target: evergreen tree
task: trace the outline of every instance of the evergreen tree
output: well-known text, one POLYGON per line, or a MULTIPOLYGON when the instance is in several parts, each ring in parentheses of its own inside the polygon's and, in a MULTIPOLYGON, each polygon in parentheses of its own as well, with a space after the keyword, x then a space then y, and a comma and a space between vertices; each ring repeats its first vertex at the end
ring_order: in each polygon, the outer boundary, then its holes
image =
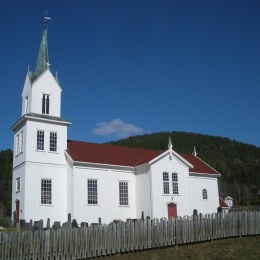
POLYGON ((0 218, 1 218, 6 215, 11 215, 11 204, 12 184, 12 164, 13 154, 11 150, 5 150, 0 152, 0 218))

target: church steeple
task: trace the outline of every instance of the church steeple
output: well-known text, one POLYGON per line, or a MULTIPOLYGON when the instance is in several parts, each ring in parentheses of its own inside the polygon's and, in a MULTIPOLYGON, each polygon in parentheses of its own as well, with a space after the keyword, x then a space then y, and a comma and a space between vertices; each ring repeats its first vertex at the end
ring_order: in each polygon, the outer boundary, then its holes
POLYGON ((41 40, 39 52, 36 66, 35 71, 30 71, 28 70, 24 87, 22 95, 22 116, 26 114, 31 113, 42 114, 50 116, 60 117, 61 103, 61 92, 62 90, 57 78, 57 76, 53 75, 49 68, 48 44, 47 39, 47 23, 50 18, 48 17, 44 17, 44 28, 41 40))
POLYGON ((34 77, 36 78, 49 67, 50 64, 49 63, 48 49, 47 34, 47 21, 51 18, 47 17, 44 17, 44 30, 42 35, 40 47, 37 61, 36 68, 34 73, 34 77))

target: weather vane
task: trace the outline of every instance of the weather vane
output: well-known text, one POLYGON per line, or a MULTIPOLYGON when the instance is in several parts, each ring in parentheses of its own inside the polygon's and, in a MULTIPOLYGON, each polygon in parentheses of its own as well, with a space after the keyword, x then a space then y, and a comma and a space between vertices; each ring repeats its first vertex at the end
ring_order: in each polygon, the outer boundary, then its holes
POLYGON ((52 19, 48 16, 48 12, 46 10, 44 13, 44 23, 47 24, 48 20, 52 19))

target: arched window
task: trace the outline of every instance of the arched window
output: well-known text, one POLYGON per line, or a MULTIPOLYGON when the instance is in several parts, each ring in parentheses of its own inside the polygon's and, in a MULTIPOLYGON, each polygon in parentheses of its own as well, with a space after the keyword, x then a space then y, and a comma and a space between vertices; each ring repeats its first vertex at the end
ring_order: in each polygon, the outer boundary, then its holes
POLYGON ((208 199, 207 190, 205 189, 203 189, 202 192, 203 199, 208 199))
POLYGON ((169 194, 169 174, 167 172, 163 172, 163 193, 165 194, 169 194))
POLYGON ((178 177, 177 173, 172 173, 172 188, 173 194, 179 194, 178 189, 178 177))

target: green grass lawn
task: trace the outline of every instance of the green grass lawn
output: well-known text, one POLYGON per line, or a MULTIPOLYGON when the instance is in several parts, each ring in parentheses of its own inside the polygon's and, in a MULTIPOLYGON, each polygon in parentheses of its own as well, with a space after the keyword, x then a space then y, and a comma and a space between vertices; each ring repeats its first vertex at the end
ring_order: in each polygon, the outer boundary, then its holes
POLYGON ((170 247, 162 249, 156 249, 139 252, 135 253, 131 253, 113 256, 108 257, 108 259, 127 260, 141 259, 152 260, 163 260, 186 259, 216 259, 220 260, 225 259, 260 259, 260 236, 250 236, 246 237, 231 238, 212 241, 180 246, 170 247))

